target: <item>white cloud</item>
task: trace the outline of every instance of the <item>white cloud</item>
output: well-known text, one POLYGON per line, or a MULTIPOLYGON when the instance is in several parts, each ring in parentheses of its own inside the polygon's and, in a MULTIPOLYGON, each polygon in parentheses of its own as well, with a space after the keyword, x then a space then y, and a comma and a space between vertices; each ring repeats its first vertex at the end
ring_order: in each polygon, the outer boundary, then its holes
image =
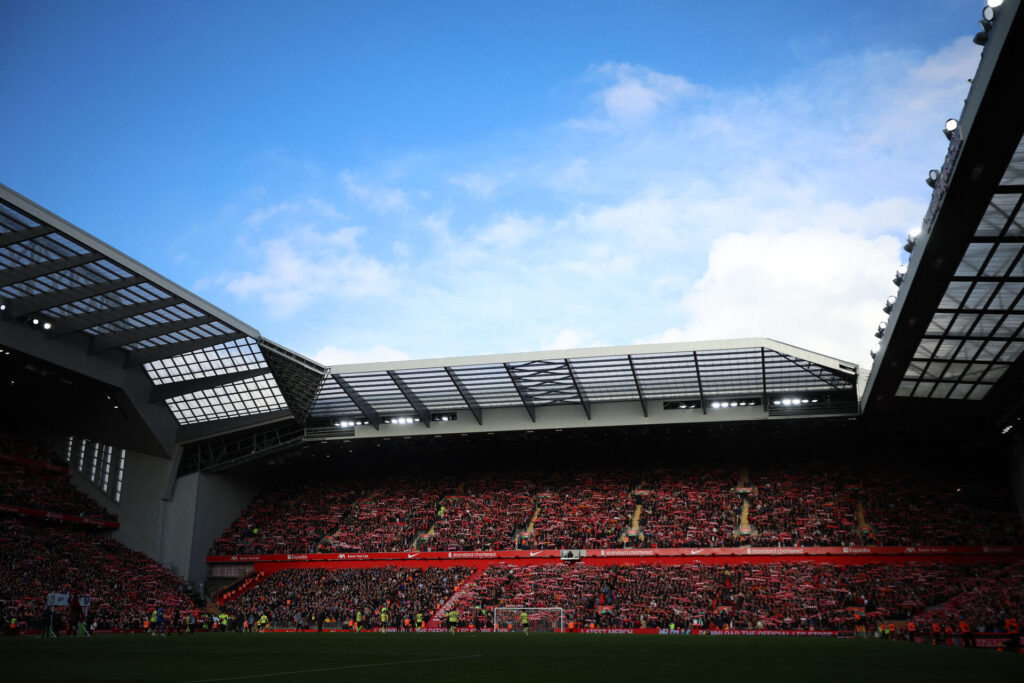
POLYGON ((893 288, 891 280, 900 243, 892 236, 869 237, 832 230, 800 229, 786 232, 770 231, 726 235, 716 240, 709 255, 707 271, 680 303, 687 322, 682 330, 669 330, 658 337, 662 340, 728 338, 765 336, 865 365, 871 330, 884 318, 880 305, 893 288))
POLYGON ((315 302, 323 303, 350 300, 362 297, 380 297, 391 293, 396 288, 396 281, 388 267, 376 259, 360 253, 358 240, 363 228, 338 225, 341 215, 328 202, 286 202, 249 214, 260 216, 260 224, 272 221, 277 234, 248 247, 251 268, 243 272, 230 272, 221 276, 225 289, 241 299, 258 299, 272 317, 289 318, 305 310, 315 302))
POLYGON ((407 360, 411 357, 405 352, 383 345, 377 345, 368 349, 344 349, 330 344, 321 348, 313 354, 313 359, 325 365, 342 365, 407 360))
POLYGON ((460 187, 466 190, 471 194, 477 197, 486 199, 491 197, 496 189, 500 186, 501 181, 497 178, 479 173, 473 173, 451 176, 448 180, 449 183, 460 187))
POLYGON ((541 230, 535 222, 525 219, 518 215, 508 214, 499 218, 478 233, 477 238, 480 243, 489 247, 509 248, 519 246, 525 241, 535 236, 541 230))
POLYGON ((409 206, 408 198, 405 192, 401 189, 357 182, 356 176, 344 171, 340 176, 340 180, 350 196, 358 200, 377 213, 387 213, 407 210, 409 206))
POLYGON ((697 94, 699 89, 682 76, 659 73, 646 67, 623 63, 607 63, 591 68, 592 74, 605 81, 611 81, 610 85, 596 93, 595 97, 603 110, 604 118, 572 119, 569 123, 570 127, 593 130, 606 130, 620 126, 633 126, 647 122, 685 96, 697 94))

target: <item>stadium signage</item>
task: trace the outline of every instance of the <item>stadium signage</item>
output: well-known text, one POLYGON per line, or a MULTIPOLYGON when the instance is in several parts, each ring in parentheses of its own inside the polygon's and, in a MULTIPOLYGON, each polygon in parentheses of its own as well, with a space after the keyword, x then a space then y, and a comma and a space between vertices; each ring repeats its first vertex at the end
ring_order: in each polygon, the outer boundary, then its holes
MULTIPOLYGON (((619 549, 585 550, 581 552, 583 558, 659 558, 753 556, 840 556, 845 555, 901 556, 998 555, 1024 555, 1024 546, 966 546, 920 547, 887 546, 867 547, 838 547, 710 548, 619 549)), ((520 560, 557 560, 561 558, 559 550, 509 551, 435 551, 380 553, 331 553, 244 555, 212 555, 207 557, 208 563, 253 562, 275 562, 302 561, 317 562, 348 561, 409 562, 445 560, 476 560, 497 559, 520 560)), ((11 506, 0 505, 0 510, 10 510, 11 506)))
POLYGON ((117 522, 96 519, 80 516, 34 509, 18 507, 4 504, 0 504, 0 512, 8 512, 24 516, 55 520, 68 523, 85 524, 89 525, 116 529, 121 525, 117 522))

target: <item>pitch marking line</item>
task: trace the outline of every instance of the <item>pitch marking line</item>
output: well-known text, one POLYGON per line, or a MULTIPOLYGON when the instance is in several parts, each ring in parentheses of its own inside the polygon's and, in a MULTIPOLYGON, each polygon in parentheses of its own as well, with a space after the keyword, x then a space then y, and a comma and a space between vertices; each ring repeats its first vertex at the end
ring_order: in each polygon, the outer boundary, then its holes
POLYGON ((380 667, 416 663, 421 663, 458 660, 483 657, 481 654, 471 655, 446 657, 363 664, 289 671, 241 676, 201 679, 192 680, 186 683, 209 683, 258 679, 298 674, 380 667))

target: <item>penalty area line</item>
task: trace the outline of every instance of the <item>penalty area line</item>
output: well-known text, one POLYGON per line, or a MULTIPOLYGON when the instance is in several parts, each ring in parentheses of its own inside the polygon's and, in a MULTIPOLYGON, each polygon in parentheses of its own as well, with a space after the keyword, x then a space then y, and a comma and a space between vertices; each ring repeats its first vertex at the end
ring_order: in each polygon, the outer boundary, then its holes
POLYGON ((298 670, 239 676, 201 679, 194 679, 186 683, 213 683, 227 681, 233 681, 250 680, 308 673, 313 673, 390 666, 409 664, 459 660, 483 657, 479 654, 469 655, 384 662, 298 670))

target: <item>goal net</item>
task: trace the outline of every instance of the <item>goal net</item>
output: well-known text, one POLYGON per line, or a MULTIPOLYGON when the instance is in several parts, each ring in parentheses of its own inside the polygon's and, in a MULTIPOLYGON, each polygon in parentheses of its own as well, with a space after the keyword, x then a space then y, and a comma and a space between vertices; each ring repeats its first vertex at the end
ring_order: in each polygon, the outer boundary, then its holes
POLYGON ((522 630, 522 614, 526 614, 530 631, 546 631, 563 632, 565 628, 564 608, 556 607, 494 607, 493 623, 495 631, 512 630, 522 630))

